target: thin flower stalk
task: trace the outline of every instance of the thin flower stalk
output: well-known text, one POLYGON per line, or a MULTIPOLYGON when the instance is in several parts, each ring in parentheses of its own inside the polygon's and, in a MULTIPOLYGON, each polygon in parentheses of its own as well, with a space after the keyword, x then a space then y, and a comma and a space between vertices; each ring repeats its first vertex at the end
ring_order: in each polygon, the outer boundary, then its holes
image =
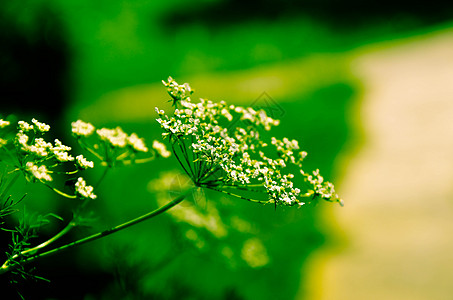
POLYGON ((297 140, 271 138, 266 141, 264 132, 269 131, 281 122, 268 116, 265 111, 227 104, 224 100, 218 103, 203 99, 193 103, 190 97, 192 90, 187 83, 180 85, 171 77, 164 83, 175 107, 173 114, 168 114, 156 107, 156 111, 159 116, 157 120, 163 131, 163 137, 168 138, 173 152, 184 171, 191 179, 195 186, 214 190, 232 196, 258 203, 291 206, 301 206, 317 199, 342 203, 332 184, 324 180, 318 170, 308 174, 303 168, 303 161, 308 154, 301 150, 297 140))
POLYGON ((70 223, 58 234, 50 240, 34 248, 23 251, 22 256, 18 255, 12 259, 6 261, 0 268, 0 275, 7 272, 11 271, 20 265, 23 265, 44 257, 55 254, 86 243, 91 242, 110 235, 114 233, 140 223, 157 216, 165 212, 183 201, 188 193, 186 193, 178 197, 164 205, 152 211, 141 216, 116 226, 106 230, 75 241, 42 253, 36 254, 36 252, 52 243, 65 234, 74 226, 70 223), (17 261, 13 260, 16 258, 21 259, 17 261))

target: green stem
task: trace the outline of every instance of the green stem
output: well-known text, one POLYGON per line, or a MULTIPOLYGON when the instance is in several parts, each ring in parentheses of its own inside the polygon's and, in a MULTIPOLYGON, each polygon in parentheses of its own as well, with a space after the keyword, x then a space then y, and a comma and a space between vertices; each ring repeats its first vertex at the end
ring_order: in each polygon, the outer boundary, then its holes
POLYGON ((78 240, 62 246, 39 254, 33 255, 19 262, 15 262, 10 260, 7 260, 0 269, 0 274, 5 273, 23 264, 28 263, 40 258, 54 254, 64 250, 96 240, 114 233, 149 219, 158 215, 177 205, 185 199, 186 195, 186 193, 171 201, 165 205, 155 210, 134 219, 121 224, 114 227, 78 240))
POLYGON ((59 190, 53 187, 41 180, 39 181, 44 184, 46 186, 51 189, 58 194, 64 197, 71 199, 75 199, 78 197, 75 195, 70 195, 59 190))
MULTIPOLYGON (((27 255, 31 255, 35 254, 38 250, 43 248, 49 245, 57 240, 69 232, 72 228, 76 226, 76 222, 71 221, 70 223, 57 234, 48 240, 35 247, 22 251, 20 254, 20 256, 27 255)), ((16 255, 12 257, 12 259, 16 258, 18 255, 16 255)))
MULTIPOLYGON (((120 161, 122 165, 127 166, 127 165, 138 164, 147 163, 155 159, 155 156, 153 156, 151 157, 139 159, 129 160, 122 160, 120 161)), ((108 166, 108 163, 104 161, 102 161, 101 164, 103 166, 108 166)))

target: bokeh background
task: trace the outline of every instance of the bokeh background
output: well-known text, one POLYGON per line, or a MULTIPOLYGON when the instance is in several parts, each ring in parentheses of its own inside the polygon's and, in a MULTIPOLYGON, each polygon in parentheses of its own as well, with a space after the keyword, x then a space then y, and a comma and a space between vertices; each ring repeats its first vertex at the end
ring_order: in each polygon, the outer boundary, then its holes
MULTIPOLYGON (((306 169, 319 167, 326 178, 334 182, 346 204, 344 208, 326 204, 295 210, 257 206, 207 192, 204 203, 187 202, 182 209, 93 243, 41 261, 35 273, 49 279, 51 283, 27 281, 8 288, 13 292, 17 288, 26 299, 439 299, 449 299, 453 293, 453 241, 450 236, 453 229, 453 167, 451 157, 453 146, 453 37, 452 3, 437 0, 422 4, 406 0, 370 2, 351 0, 340 1, 252 0, 142 1, 2 0, 0 4, 0 106, 2 115, 15 114, 25 119, 33 117, 52 125, 52 130, 69 144, 70 122, 80 118, 101 127, 122 126, 126 132, 135 132, 150 141, 160 136, 153 107, 169 108, 168 97, 160 81, 171 75, 179 82, 189 82, 196 91, 194 96, 265 108, 282 122, 274 135, 297 139, 308 154, 306 169), (191 223, 182 211, 188 211, 202 222, 191 223)), ((98 189, 99 198, 93 206, 97 217, 90 228, 77 229, 68 240, 114 225, 153 209, 167 197, 178 194, 186 181, 172 159, 151 164, 112 170, 98 189), (155 190, 164 185, 169 193, 155 190)), ((53 212, 69 218, 68 204, 43 189, 27 185, 27 209, 39 212, 53 212)), ((49 235, 62 224, 55 223, 42 234, 49 235)), ((94 181, 101 174, 91 174, 94 181)))

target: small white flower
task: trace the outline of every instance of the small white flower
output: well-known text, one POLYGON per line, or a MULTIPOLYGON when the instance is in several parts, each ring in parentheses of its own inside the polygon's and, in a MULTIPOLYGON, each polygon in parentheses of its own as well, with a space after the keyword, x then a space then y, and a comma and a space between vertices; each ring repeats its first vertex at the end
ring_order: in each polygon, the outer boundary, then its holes
POLYGON ((72 148, 63 144, 62 143, 60 140, 56 139, 55 140, 55 146, 52 147, 52 150, 61 151, 70 151, 71 149, 72 148))
POLYGON ((50 144, 49 144, 52 152, 55 156, 58 161, 63 162, 72 161, 75 159, 67 152, 71 150, 71 147, 65 145, 60 141, 57 139, 55 139, 55 146, 53 146, 50 144))
POLYGON ((162 81, 163 83, 167 88, 168 93, 170 94, 175 101, 177 100, 182 101, 180 100, 185 100, 190 101, 189 97, 193 92, 191 88, 188 83, 183 83, 185 84, 180 85, 171 77, 169 77, 167 81, 162 81))
POLYGON ((132 133, 127 139, 129 145, 131 145, 135 150, 143 152, 148 152, 148 148, 146 147, 144 142, 143 139, 139 138, 135 133, 132 133))
POLYGON ((36 127, 38 131, 43 132, 48 132, 50 130, 50 126, 44 123, 42 123, 33 118, 32 121, 36 127))
POLYGON ((33 125, 30 124, 24 121, 19 121, 18 123, 20 130, 25 132, 33 130, 33 125))
POLYGON ((169 157, 171 154, 166 148, 164 144, 161 143, 154 139, 152 147, 156 150, 159 155, 165 158, 169 157))
POLYGON ((52 177, 50 176, 46 166, 44 165, 39 166, 39 167, 32 162, 27 162, 26 165, 26 171, 30 172, 35 178, 39 180, 52 181, 52 177))
POLYGON ((60 151, 53 151, 54 154, 57 160, 61 162, 73 161, 74 159, 75 158, 68 154, 68 152, 60 151))
POLYGON ((227 121, 232 121, 233 117, 230 112, 226 109, 225 108, 221 110, 221 114, 229 120, 227 121))
POLYGON ((156 107, 155 106, 155 110, 159 116, 161 116, 165 114, 164 110, 160 110, 156 107))
POLYGON ((80 195, 85 198, 87 198, 96 199, 97 197, 93 192, 93 187, 91 186, 87 186, 85 180, 81 177, 79 177, 77 182, 75 183, 76 193, 80 195))
POLYGON ((122 148, 126 146, 127 142, 127 137, 128 137, 126 133, 124 133, 120 127, 118 127, 114 129, 109 129, 105 128, 99 129, 95 132, 101 137, 101 139, 108 141, 113 146, 122 148))
POLYGON ((10 121, 5 121, 7 120, 0 119, 0 128, 3 128, 10 125, 10 121))
POLYGON ((76 120, 78 121, 74 122, 71 123, 72 127, 72 132, 77 136, 85 136, 85 137, 89 136, 94 132, 95 128, 92 124, 84 122, 81 120, 76 120))
POLYGON ((8 142, 7 140, 0 138, 0 148, 6 145, 8 142))
POLYGON ((45 142, 46 141, 42 138, 36 138, 35 140, 35 144, 33 145, 28 146, 25 150, 31 153, 33 153, 39 156, 44 157, 48 155, 48 149, 51 149, 52 147, 53 146, 49 143, 45 142))
POLYGON ((28 151, 28 144, 27 144, 29 139, 28 135, 24 134, 25 133, 21 130, 20 129, 16 135, 16 140, 18 144, 22 146, 21 149, 25 151, 28 151))
POLYGON ((94 162, 92 161, 88 161, 82 156, 84 155, 78 155, 76 158, 76 160, 79 166, 83 168, 83 169, 92 168, 94 167, 94 162))

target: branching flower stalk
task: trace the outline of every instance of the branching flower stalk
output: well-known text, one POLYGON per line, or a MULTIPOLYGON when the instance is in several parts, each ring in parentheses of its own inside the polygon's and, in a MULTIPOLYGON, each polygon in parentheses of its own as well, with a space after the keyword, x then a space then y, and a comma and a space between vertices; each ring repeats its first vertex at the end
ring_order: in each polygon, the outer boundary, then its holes
MULTIPOLYGON (((175 111, 168 115, 157 107, 158 121, 163 131, 162 136, 170 141, 172 152, 185 172, 191 179, 196 189, 205 188, 238 198, 257 203, 300 207, 320 199, 344 204, 336 193, 332 183, 325 181, 318 170, 307 172, 303 169, 303 162, 308 153, 301 151, 297 140, 270 138, 268 132, 280 122, 268 116, 264 110, 256 110, 228 104, 223 101, 217 103, 204 99, 192 103, 191 96, 193 91, 187 83, 180 85, 170 77, 165 83, 175 111)), ((13 232, 14 248, 0 269, 0 274, 22 269, 25 264, 46 256, 99 239, 159 215, 183 201, 188 193, 183 194, 153 211, 109 229, 49 250, 50 246, 77 226, 83 223, 82 210, 97 197, 94 191, 106 174, 109 168, 149 162, 159 157, 166 158, 171 154, 161 142, 153 141, 151 149, 135 133, 127 134, 120 127, 96 129, 92 124, 79 120, 72 123, 72 134, 83 150, 100 160, 99 164, 106 169, 95 187, 88 185, 83 177, 78 176, 79 172, 96 167, 94 162, 88 160, 82 155, 72 156, 70 148, 57 139, 52 143, 45 141, 44 136, 51 126, 33 119, 31 124, 20 120, 11 139, 3 130, 10 128, 10 121, 0 119, 0 155, 7 175, 22 173, 28 181, 42 183, 61 196, 80 202, 71 220, 51 238, 33 247, 26 241, 18 241, 13 232), (70 192, 51 185, 55 176, 62 176, 74 183, 70 192)), ((4 213, 12 213, 12 201, 8 200, 4 213)), ((0 201, 4 198, 6 192, 1 192, 0 201)))
MULTIPOLYGON (((11 171, 5 172, 9 175, 22 171, 28 181, 41 183, 48 187, 58 194, 66 198, 79 200, 79 206, 73 213, 73 217, 62 230, 46 241, 34 247, 27 247, 28 243, 16 243, 13 253, 8 255, 8 259, 1 268, 1 274, 42 256, 38 252, 46 248, 84 222, 81 213, 90 201, 96 199, 93 186, 89 186, 82 177, 78 177, 74 184, 73 195, 50 185, 55 175, 72 176, 84 170, 94 168, 94 162, 87 160, 83 155, 79 155, 74 158, 69 152, 72 148, 62 144, 58 139, 54 144, 45 141, 44 134, 50 130, 50 126, 33 119, 31 124, 24 121, 18 121, 17 131, 11 139, 2 139, 0 150, 10 159, 0 161, 11 171), (74 166, 73 170, 67 171, 68 164, 74 166)), ((103 128, 97 130, 94 136, 95 127, 91 124, 80 120, 72 123, 72 133, 82 148, 101 160, 100 165, 105 167, 103 174, 96 185, 97 187, 105 176, 109 168, 114 166, 148 162, 158 157, 168 157, 168 152, 163 145, 154 140, 154 145, 159 146, 148 149, 143 140, 134 133, 128 135, 119 127, 112 129, 103 128), (139 153, 144 153, 146 157, 139 157, 139 153)), ((11 122, 0 119, 0 129, 9 126, 11 122)), ((105 231, 103 234, 82 240, 90 241, 106 235, 105 231)), ((64 246, 45 252, 55 253, 64 248, 64 246)), ((109 234, 131 225, 117 227, 120 229, 108 230, 109 234)), ((11 213, 9 209, 5 209, 3 215, 11 213)), ((80 242, 74 242, 70 244, 76 246, 80 242)), ((7 136, 6 132, 1 132, 3 137, 7 136)), ((145 215, 140 220, 150 218, 145 215)), ((160 211, 151 215, 158 215, 160 211)))
POLYGON ((174 154, 183 169, 192 180, 195 186, 214 190, 232 196, 258 203, 291 206, 302 206, 319 198, 327 201, 343 203, 336 193, 333 184, 324 180, 317 169, 310 174, 303 170, 303 161, 307 155, 306 151, 301 151, 297 140, 271 138, 266 142, 264 133, 279 125, 279 121, 268 116, 264 110, 257 111, 252 108, 230 105, 223 101, 216 103, 202 98, 197 102, 192 102, 190 97, 193 91, 187 83, 180 85, 171 78, 163 82, 172 98, 175 109, 171 115, 167 115, 163 110, 156 108, 159 118, 157 119, 163 130, 163 138, 168 137, 174 154))
MULTIPOLYGON (((9 259, 0 267, 0 275, 23 265, 34 261, 40 258, 58 253, 65 250, 105 237, 119 231, 157 216, 161 214, 183 201, 188 193, 180 196, 169 202, 165 205, 159 208, 134 219, 121 224, 104 231, 97 233, 51 250, 38 254, 34 253, 41 248, 35 247, 36 249, 24 251, 20 260, 16 261, 15 258, 9 259)), ((60 232, 62 236, 65 233, 60 232)))

